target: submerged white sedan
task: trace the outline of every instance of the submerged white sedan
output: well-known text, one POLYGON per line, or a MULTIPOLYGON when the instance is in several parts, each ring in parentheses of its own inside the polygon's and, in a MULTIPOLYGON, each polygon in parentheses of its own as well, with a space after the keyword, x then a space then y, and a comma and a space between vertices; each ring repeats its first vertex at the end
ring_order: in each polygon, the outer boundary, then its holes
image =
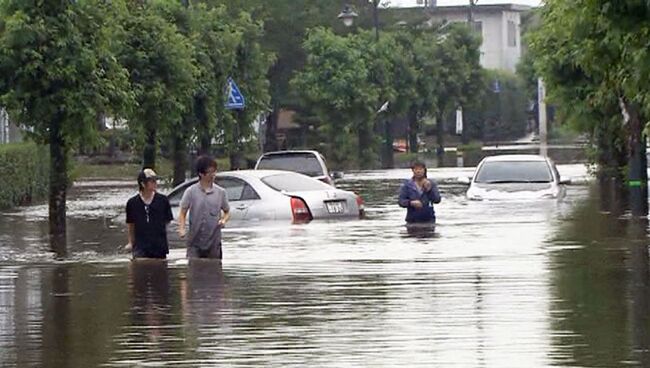
MULTIPOLYGON (((225 189, 230 206, 231 220, 232 224, 267 221, 285 220, 289 223, 304 223, 314 220, 325 219, 358 218, 362 217, 364 213, 364 203, 360 196, 352 192, 338 189, 313 178, 294 172, 274 170, 242 170, 221 172, 216 175, 215 183, 225 189)), ((173 189, 168 195, 174 214, 174 218, 178 218, 179 205, 183 194, 190 185, 196 183, 198 179, 194 178, 183 183, 173 189)))
POLYGON ((561 178, 556 166, 550 158, 536 155, 515 154, 517 155, 508 155, 490 156, 483 159, 478 165, 467 192, 467 197, 472 200, 495 199, 523 199, 554 198, 561 197, 564 193, 565 189, 563 184, 570 182, 561 178))

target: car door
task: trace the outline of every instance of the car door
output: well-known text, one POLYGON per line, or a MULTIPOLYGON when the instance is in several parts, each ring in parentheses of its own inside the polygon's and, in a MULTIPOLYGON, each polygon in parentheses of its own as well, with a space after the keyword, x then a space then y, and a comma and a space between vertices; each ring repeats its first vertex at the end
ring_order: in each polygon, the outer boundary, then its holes
POLYGON ((189 181, 183 184, 176 188, 167 196, 171 207, 172 207, 173 217, 176 221, 178 219, 180 208, 180 202, 182 198, 183 194, 184 194, 188 187, 197 182, 194 179, 193 181, 189 181))
POLYGON ((260 198, 256 191, 245 181, 239 178, 225 176, 221 177, 217 177, 215 180, 218 185, 225 189, 228 200, 230 205, 231 221, 240 221, 248 219, 252 213, 255 213, 255 209, 260 200, 260 198))

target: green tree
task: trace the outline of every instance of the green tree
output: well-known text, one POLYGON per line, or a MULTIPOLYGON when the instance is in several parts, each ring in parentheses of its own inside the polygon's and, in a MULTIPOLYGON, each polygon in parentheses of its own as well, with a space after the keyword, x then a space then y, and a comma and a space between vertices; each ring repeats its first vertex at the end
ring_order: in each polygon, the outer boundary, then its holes
POLYGON ((119 57, 120 62, 129 70, 131 87, 135 94, 137 106, 128 116, 129 127, 144 137, 143 167, 155 167, 158 141, 161 133, 177 130, 182 121, 183 113, 188 110, 195 87, 195 79, 196 71, 193 62, 193 48, 189 39, 178 31, 177 27, 164 18, 163 5, 174 6, 171 0, 160 0, 156 2, 132 5, 130 14, 124 20, 124 38, 119 57))
POLYGON ((252 19, 249 13, 241 12, 234 23, 234 30, 241 36, 235 52, 235 63, 232 70, 232 77, 236 82, 245 98, 246 102, 245 108, 231 112, 232 119, 229 128, 224 131, 224 139, 230 158, 230 164, 232 169, 246 168, 242 156, 246 150, 245 143, 255 141, 253 135, 254 131, 252 124, 263 114, 269 113, 269 82, 266 76, 275 56, 262 49, 261 42, 263 31, 263 24, 252 19))
POLYGON ((437 144, 439 148, 444 145, 443 138, 445 133, 444 124, 447 115, 454 112, 460 107, 471 105, 476 103, 485 91, 483 79, 483 70, 480 64, 480 37, 474 33, 464 24, 456 24, 449 26, 433 56, 439 61, 439 80, 440 88, 436 96, 437 144))
POLYGON ((176 25, 180 33, 187 37, 193 46, 192 60, 195 68, 195 84, 192 98, 187 101, 188 105, 183 113, 179 127, 167 133, 172 149, 174 166, 173 185, 177 185, 184 181, 187 168, 188 144, 192 138, 196 138, 199 155, 210 154, 212 141, 221 132, 226 129, 232 120, 230 114, 223 108, 224 98, 224 86, 235 65, 236 50, 241 40, 242 33, 237 31, 224 6, 212 7, 201 3, 194 5, 181 6, 177 3, 161 3, 160 11, 167 21, 176 25))
POLYGON ((0 92, 3 105, 7 106, 13 119, 30 128, 36 141, 50 146, 50 157, 49 224, 54 246, 64 241, 66 212, 66 191, 68 187, 68 157, 74 144, 94 135, 98 113, 109 111, 117 112, 120 106, 128 106, 129 93, 127 72, 117 63, 112 51, 113 17, 125 8, 122 2, 114 1, 109 5, 102 1, 87 0, 65 1, 3 0, 0 5, 0 92))
POLYGON ((217 5, 226 5, 231 16, 236 18, 241 11, 249 12, 252 18, 263 23, 264 27, 261 43, 264 50, 276 56, 267 74, 270 85, 270 112, 266 115, 265 128, 265 151, 278 150, 278 144, 276 137, 278 116, 281 108, 287 108, 302 110, 306 107, 301 105, 300 92, 291 88, 290 81, 294 74, 304 67, 306 60, 306 53, 302 46, 308 29, 318 26, 333 26, 342 31, 344 27, 336 17, 341 8, 341 3, 337 0, 275 0, 270 7, 268 1, 254 0, 206 0, 206 3, 217 5))
POLYGON ((293 82, 294 88, 302 91, 306 102, 314 104, 314 108, 323 123, 322 129, 327 138, 327 154, 337 165, 350 161, 350 157, 356 157, 358 167, 372 166, 374 159, 369 157, 368 151, 372 149, 369 145, 370 124, 380 93, 371 83, 370 67, 362 49, 367 43, 360 42, 358 36, 352 35, 345 37, 337 36, 330 29, 316 28, 310 31, 304 45, 308 55, 306 67, 297 74, 293 82), (355 145, 357 149, 356 155, 351 152, 355 145), (356 143, 352 140, 351 135, 356 136, 356 143))

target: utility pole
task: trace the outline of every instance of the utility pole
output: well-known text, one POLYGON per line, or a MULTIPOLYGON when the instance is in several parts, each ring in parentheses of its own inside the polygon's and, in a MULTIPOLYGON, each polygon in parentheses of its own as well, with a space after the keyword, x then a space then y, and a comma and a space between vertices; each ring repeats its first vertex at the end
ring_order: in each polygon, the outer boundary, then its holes
POLYGON ((543 81, 541 78, 538 78, 538 106, 539 128, 540 150, 540 154, 543 156, 547 156, 548 133, 547 124, 547 119, 545 97, 545 89, 543 81))
POLYGON ((478 0, 469 0, 468 15, 468 24, 473 30, 473 9, 476 4, 478 0))

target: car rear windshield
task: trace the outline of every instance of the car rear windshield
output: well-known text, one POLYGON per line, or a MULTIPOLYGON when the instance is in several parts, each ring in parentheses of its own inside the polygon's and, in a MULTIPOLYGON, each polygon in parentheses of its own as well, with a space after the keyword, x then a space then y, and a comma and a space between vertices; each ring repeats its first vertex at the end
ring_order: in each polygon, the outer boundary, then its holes
POLYGON ((333 189, 331 186, 314 179, 295 174, 288 174, 277 174, 268 176, 261 178, 261 181, 276 191, 285 191, 289 192, 304 191, 313 191, 333 189))
POLYGON ((545 161, 493 161, 491 162, 485 162, 480 168, 475 180, 476 183, 518 183, 522 182, 543 183, 547 183, 552 181, 552 175, 548 165, 545 161))
POLYGON ((281 170, 298 172, 310 176, 319 176, 324 175, 324 173, 320 163, 314 154, 308 153, 291 153, 293 154, 271 155, 262 157, 256 168, 258 169, 281 170))

